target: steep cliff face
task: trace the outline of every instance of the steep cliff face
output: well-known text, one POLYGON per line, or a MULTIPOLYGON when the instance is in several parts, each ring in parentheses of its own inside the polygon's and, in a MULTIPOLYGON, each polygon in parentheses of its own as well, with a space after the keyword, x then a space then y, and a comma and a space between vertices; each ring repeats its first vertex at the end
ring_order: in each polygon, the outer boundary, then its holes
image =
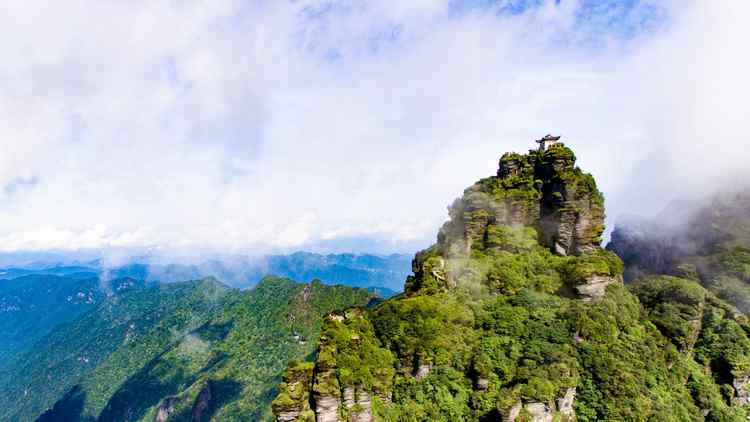
POLYGON ((276 417, 279 422, 305 421, 315 421, 315 415, 312 411, 310 405, 310 393, 312 384, 313 368, 313 363, 305 363, 295 362, 287 367, 283 375, 283 381, 280 387, 282 394, 279 394, 272 404, 273 410, 276 417))
POLYGON ((388 401, 392 390, 393 369, 391 367, 393 360, 392 354, 381 347, 375 336, 374 329, 367 317, 365 309, 355 308, 341 314, 332 314, 328 316, 321 336, 318 356, 315 366, 315 382, 313 388, 315 397, 317 421, 326 421, 335 422, 343 419, 354 422, 365 422, 373 420, 373 400, 388 401))
POLYGON ((463 197, 456 200, 450 209, 451 220, 444 225, 438 237, 438 247, 444 255, 458 255, 471 253, 473 245, 483 242, 488 236, 488 229, 500 226, 527 226, 537 229, 539 242, 560 255, 577 255, 596 250, 601 242, 604 214, 603 197, 597 189, 593 177, 575 166, 576 157, 570 149, 560 146, 544 151, 531 151, 526 155, 511 153, 504 154, 500 160, 497 175, 481 180, 465 191, 463 197))
POLYGON ((601 297, 609 284, 621 282, 621 270, 619 260, 602 250, 600 246, 604 225, 603 195, 598 191, 593 177, 575 166, 576 156, 567 147, 560 146, 544 151, 531 151, 526 155, 507 153, 500 158, 497 176, 482 179, 466 190, 461 198, 456 199, 449 209, 450 220, 440 229, 436 246, 417 254, 413 262, 414 275, 407 279, 406 292, 414 292, 423 288, 453 288, 465 277, 471 266, 486 256, 509 253, 523 254, 542 247, 559 257, 573 255, 581 258, 556 261, 569 263, 572 270, 566 277, 570 291, 587 300, 595 300, 601 297), (578 268, 582 263, 588 265, 588 269, 578 268))
POLYGON ((308 407, 317 421, 465 420, 536 421, 658 420, 663 421, 742 420, 747 414, 746 403, 748 387, 745 356, 750 356, 747 322, 727 305, 691 280, 656 281, 631 293, 622 283, 623 264, 615 254, 599 247, 604 215, 603 200, 592 177, 575 167, 575 158, 568 148, 557 146, 546 151, 502 155, 497 175, 478 181, 449 207, 450 220, 439 231, 437 244, 415 255, 412 275, 405 281, 405 293, 371 308, 357 308, 327 316, 311 371, 281 385, 279 401, 298 396, 304 403, 276 410, 277 420, 305 420, 300 416, 308 407), (305 385, 308 375, 313 380, 306 393, 299 393, 296 386, 305 385))

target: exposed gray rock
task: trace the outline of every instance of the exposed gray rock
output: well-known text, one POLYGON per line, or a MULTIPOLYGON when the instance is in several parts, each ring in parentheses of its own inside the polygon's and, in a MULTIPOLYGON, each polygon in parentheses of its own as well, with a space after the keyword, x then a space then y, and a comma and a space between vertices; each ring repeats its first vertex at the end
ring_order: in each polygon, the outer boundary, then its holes
POLYGON ((520 401, 500 415, 503 422, 515 422, 522 413, 527 414, 531 422, 551 422, 555 421, 555 417, 562 417, 561 421, 571 421, 575 420, 574 404, 576 395, 576 388, 572 387, 567 389, 562 397, 557 398, 555 404, 536 401, 528 401, 524 402, 520 401))
POLYGON ((540 154, 521 155, 510 153, 501 157, 496 178, 483 180, 465 190, 463 196, 455 201, 449 209, 451 220, 442 227, 438 237, 438 248, 444 256, 465 255, 470 253, 473 245, 483 242, 490 226, 529 226, 537 229, 540 243, 560 255, 577 255, 598 250, 604 228, 604 210, 602 197, 589 175, 584 174, 575 165, 575 156, 569 149, 562 147, 540 154), (528 179, 535 180, 533 184, 528 183, 528 179))
POLYGON ((174 412, 174 406, 178 400, 176 397, 166 397, 162 402, 158 408, 156 414, 154 418, 154 422, 165 422, 174 412))
POLYGON ((345 407, 350 409, 351 408, 355 405, 356 401, 355 400, 355 388, 350 386, 345 388, 343 394, 343 403, 345 407))
POLYGON ((489 387, 489 380, 486 378, 481 377, 477 380, 476 385, 477 389, 481 391, 486 391, 489 387))
POLYGON ((276 416, 278 422, 290 422, 295 421, 302 417, 306 420, 314 419, 314 413, 311 412, 310 405, 310 393, 312 386, 313 370, 313 366, 303 364, 288 367, 283 374, 283 382, 280 387, 286 399, 281 402, 274 401, 272 405, 273 411, 276 416))
POLYGON ((502 158, 499 162, 499 167, 497 173, 497 177, 501 178, 505 178, 511 176, 518 176, 521 172, 522 163, 518 156, 510 156, 502 158))
POLYGON ((554 418, 554 412, 549 406, 543 403, 534 401, 523 403, 519 401, 504 413, 501 414, 503 422, 515 422, 521 414, 523 412, 528 414, 531 422, 553 422, 554 418))
POLYGON ((523 403, 519 401, 513 406, 501 414, 503 422, 514 422, 518 417, 523 407, 523 403))
POLYGON ((615 283, 622 283, 622 277, 618 276, 614 277, 610 276, 597 275, 593 275, 581 283, 575 286, 575 290, 584 302, 594 302, 600 299, 604 296, 607 285, 608 286, 615 283))
POLYGON ((390 404, 392 401, 392 392, 390 391, 383 392, 381 391, 375 391, 375 393, 380 400, 383 404, 390 404))
POLYGON ((701 302, 699 306, 699 313, 700 317, 693 319, 689 321, 690 329, 690 333, 686 342, 684 350, 692 353, 693 348, 699 337, 702 327, 703 315, 705 304, 704 302, 701 302))
POLYGON ((569 420, 575 417, 574 405, 576 394, 576 389, 577 388, 573 387, 568 388, 563 396, 558 398, 556 402, 557 406, 557 410, 561 415, 569 420))
POLYGON ((741 406, 744 406, 750 404, 750 373, 740 377, 735 378, 733 382, 733 386, 735 390, 736 394, 733 400, 734 404, 741 406))
POLYGON ((421 380, 428 376, 432 368, 432 364, 421 364, 417 369, 415 376, 418 380, 421 380))
POLYGON ((340 398, 329 395, 322 395, 320 396, 316 396, 315 400, 316 406, 315 410, 316 414, 316 422, 339 422, 339 414, 340 398))
POLYGON ((278 411, 276 415, 276 418, 277 422, 292 422, 297 420, 301 413, 299 410, 291 410, 289 411, 278 411))
POLYGON ((360 385, 356 388, 348 387, 344 390, 344 404, 349 410, 349 422, 371 422, 373 421, 371 400, 369 394, 362 389, 360 385))
POLYGON ((554 418, 554 411, 547 404, 540 402, 532 401, 524 404, 524 409, 529 413, 532 422, 553 422, 554 418))

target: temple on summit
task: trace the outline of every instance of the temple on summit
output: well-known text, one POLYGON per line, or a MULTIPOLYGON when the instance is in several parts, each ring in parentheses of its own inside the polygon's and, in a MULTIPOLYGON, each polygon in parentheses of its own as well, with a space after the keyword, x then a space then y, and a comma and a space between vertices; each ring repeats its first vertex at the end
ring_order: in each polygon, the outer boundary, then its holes
POLYGON ((540 151, 544 151, 551 147, 560 146, 564 145, 558 140, 562 137, 560 136, 554 136, 547 134, 541 139, 534 141, 540 144, 539 149, 540 151))

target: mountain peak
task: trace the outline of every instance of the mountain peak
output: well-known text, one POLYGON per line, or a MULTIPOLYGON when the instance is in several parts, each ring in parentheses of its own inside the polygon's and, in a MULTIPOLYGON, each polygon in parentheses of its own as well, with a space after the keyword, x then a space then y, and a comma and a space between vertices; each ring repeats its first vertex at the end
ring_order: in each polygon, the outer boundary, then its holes
POLYGON ((596 320, 609 313, 600 311, 614 302, 631 300, 622 287, 622 263, 616 255, 599 247, 604 217, 603 198, 592 176, 576 167, 574 151, 558 142, 524 154, 506 153, 500 158, 498 172, 471 185, 449 208, 449 219, 439 231, 436 244, 416 254, 412 264, 413 274, 406 278, 405 294, 389 299, 371 310, 358 309, 330 316, 325 322, 315 364, 288 370, 275 407, 278 420, 387 420, 410 419, 416 402, 423 414, 415 419, 445 419, 446 413, 433 407, 429 385, 440 385, 446 376, 462 387, 448 420, 513 420, 520 414, 538 413, 540 420, 573 419, 579 375, 573 343, 584 340, 576 331, 578 312, 595 314, 596 320), (555 362, 548 362, 532 349, 543 343, 555 362), (553 325, 557 328, 535 340, 536 330, 553 325), (515 347, 527 352, 504 355, 515 347), (307 405, 310 396, 314 407, 307 405), (538 327, 528 331, 529 324, 538 327))
POLYGON ((480 180, 466 190, 449 208, 449 219, 439 231, 436 245, 418 253, 413 262, 414 275, 407 279, 406 290, 415 292, 424 288, 451 288, 463 284, 475 282, 496 290, 507 281, 509 276, 496 277, 488 274, 487 269, 498 266, 498 258, 510 253, 517 254, 542 253, 550 262, 565 261, 567 266, 579 268, 560 273, 558 279, 582 297, 592 300, 602 295, 607 285, 621 281, 622 266, 618 258, 600 247, 602 233, 604 229, 604 201, 593 177, 575 166, 576 158, 571 149, 558 143, 545 149, 531 150, 528 154, 506 153, 500 157, 497 174, 480 180), (567 256, 578 258, 565 260, 557 258, 567 256))
POLYGON ((576 158, 572 150, 559 144, 545 150, 531 151, 527 154, 507 153, 500 158, 497 174, 479 181, 465 191, 463 196, 455 201, 450 210, 451 219, 441 230, 438 240, 441 249, 456 253, 463 249, 467 254, 476 243, 486 238, 488 226, 530 226, 537 231, 540 243, 559 255, 579 255, 584 252, 594 250, 599 247, 604 229, 604 201, 593 177, 575 166, 576 158))

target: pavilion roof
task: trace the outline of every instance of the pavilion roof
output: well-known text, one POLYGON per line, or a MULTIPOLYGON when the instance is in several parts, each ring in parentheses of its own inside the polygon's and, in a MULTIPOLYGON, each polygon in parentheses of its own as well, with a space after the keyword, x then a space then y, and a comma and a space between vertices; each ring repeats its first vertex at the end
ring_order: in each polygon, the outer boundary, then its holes
POLYGON ((542 139, 535 141, 538 143, 540 143, 548 141, 557 141, 562 137, 560 136, 553 136, 549 134, 546 134, 542 139))

